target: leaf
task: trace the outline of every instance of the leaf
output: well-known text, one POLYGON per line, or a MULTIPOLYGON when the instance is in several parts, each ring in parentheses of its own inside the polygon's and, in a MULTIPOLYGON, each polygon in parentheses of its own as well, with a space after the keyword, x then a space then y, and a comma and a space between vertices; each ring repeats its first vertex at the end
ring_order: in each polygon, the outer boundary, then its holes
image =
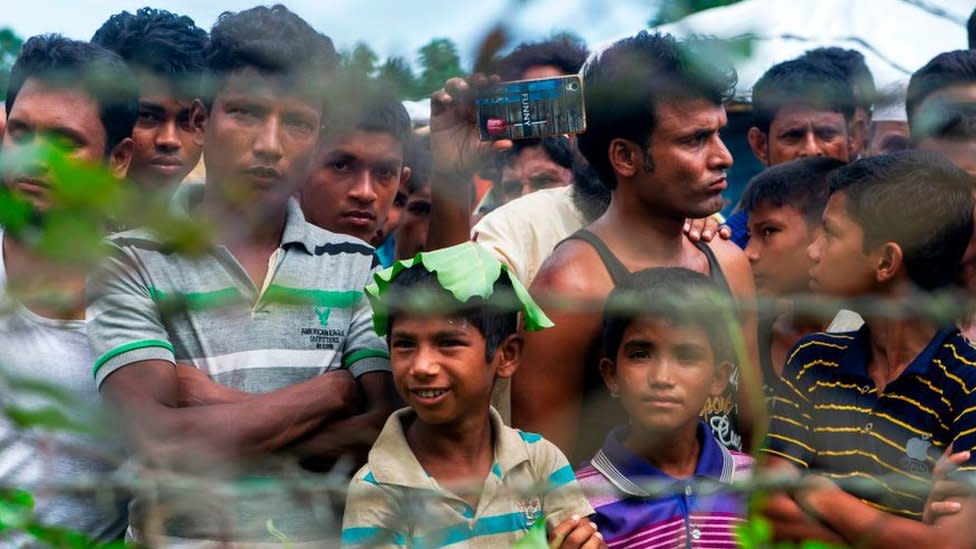
POLYGON ((74 394, 55 384, 47 381, 32 378, 8 376, 3 378, 3 383, 7 390, 22 397, 30 395, 43 398, 51 402, 57 403, 69 407, 83 406, 82 404, 74 394))
POLYGON ((32 517, 35 502, 33 496, 28 492, 21 490, 2 490, 0 493, 0 532, 11 529, 20 529, 29 523, 32 517))
POLYGON ((532 298, 516 277, 509 274, 508 269, 485 247, 472 241, 428 252, 420 252, 413 259, 396 261, 392 267, 374 274, 374 283, 365 288, 374 312, 374 327, 379 335, 385 335, 388 327, 387 308, 382 298, 396 277, 403 271, 419 264, 428 271, 436 274, 439 285, 452 294, 457 301, 464 303, 474 297, 486 299, 492 295, 495 283, 504 272, 511 282, 515 296, 521 304, 526 331, 537 331, 554 325, 532 298))
POLYGON ((549 547, 545 523, 544 519, 538 519, 530 528, 526 535, 512 545, 512 549, 548 549, 549 547))
POLYGON ((76 422, 69 418, 61 411, 52 407, 45 407, 37 409, 26 409, 15 406, 8 406, 3 409, 3 414, 20 429, 33 428, 38 428, 87 434, 91 433, 91 426, 76 422))

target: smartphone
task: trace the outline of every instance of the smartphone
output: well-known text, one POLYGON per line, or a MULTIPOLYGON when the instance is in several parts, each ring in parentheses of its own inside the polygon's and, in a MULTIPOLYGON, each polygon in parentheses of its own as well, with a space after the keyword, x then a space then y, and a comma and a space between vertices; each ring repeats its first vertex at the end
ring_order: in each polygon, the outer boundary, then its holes
POLYGON ((476 99, 480 136, 483 141, 506 139, 527 139, 558 135, 583 133, 586 128, 582 78, 578 75, 551 78, 502 82, 485 90, 476 99))

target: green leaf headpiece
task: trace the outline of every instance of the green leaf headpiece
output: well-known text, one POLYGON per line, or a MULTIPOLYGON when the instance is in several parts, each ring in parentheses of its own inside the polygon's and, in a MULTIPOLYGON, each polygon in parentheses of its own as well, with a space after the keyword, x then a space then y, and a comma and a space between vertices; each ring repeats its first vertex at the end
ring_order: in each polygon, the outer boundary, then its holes
POLYGON ((486 299, 492 296, 495 284, 502 275, 508 278, 523 314, 524 328, 528 331, 538 331, 554 325, 532 298, 524 287, 490 251, 477 243, 468 242, 432 251, 418 253, 414 258, 395 262, 391 267, 374 274, 374 283, 364 288, 374 312, 374 325, 378 336, 386 335, 388 328, 388 307, 383 298, 398 275, 405 270, 417 265, 436 275, 437 283, 462 304, 474 297, 486 299))

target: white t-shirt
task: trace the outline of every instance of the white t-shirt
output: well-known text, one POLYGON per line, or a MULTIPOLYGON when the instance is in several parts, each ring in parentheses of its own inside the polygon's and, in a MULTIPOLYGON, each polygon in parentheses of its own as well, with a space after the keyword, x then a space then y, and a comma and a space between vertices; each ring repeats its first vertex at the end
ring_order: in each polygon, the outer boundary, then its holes
MULTIPOLYGON (((59 320, 41 317, 6 296, 6 271, 2 253, 3 231, 0 229, 0 406, 28 410, 55 407, 74 423, 91 425, 100 409, 100 400, 92 375, 93 358, 88 341, 85 320, 59 320), (60 390, 65 402, 42 396, 24 386, 23 382, 40 382, 60 390)), ((109 496, 100 499, 93 495, 72 495, 44 490, 44 482, 73 482, 92 475, 114 471, 125 456, 118 441, 37 429, 19 430, 5 416, 0 414, 0 482, 30 491, 34 495, 37 518, 45 525, 62 527, 83 533, 99 541, 117 540, 124 532, 127 524, 126 501, 109 496)), ((0 546, 24 547, 31 538, 15 535, 11 538, 0 534, 0 546)))
POLYGON ((506 204, 490 212, 472 228, 471 239, 489 248, 503 262, 525 287, 529 287, 543 263, 552 253, 556 245, 584 226, 586 220, 573 202, 573 186, 538 190, 506 204))

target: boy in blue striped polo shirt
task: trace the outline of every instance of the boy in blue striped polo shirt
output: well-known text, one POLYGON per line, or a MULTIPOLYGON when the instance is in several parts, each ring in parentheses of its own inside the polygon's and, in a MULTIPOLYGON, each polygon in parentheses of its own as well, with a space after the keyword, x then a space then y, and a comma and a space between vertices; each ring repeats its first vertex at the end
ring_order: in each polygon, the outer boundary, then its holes
POLYGON ((538 330, 552 325, 521 285, 487 249, 472 242, 421 254, 375 275, 376 284, 368 287, 377 334, 387 334, 396 389, 409 406, 391 416, 369 454, 369 463, 355 475, 348 492, 341 540, 344 547, 509 547, 542 520, 552 529, 549 536, 553 547, 594 549, 605 547, 600 533, 585 517, 593 511, 582 494, 567 460, 554 445, 538 436, 506 427, 490 404, 495 379, 510 377, 517 367, 522 344, 518 332, 518 312, 523 311, 526 330, 538 330))
MULTIPOLYGON (((976 351, 947 317, 937 318, 927 308, 934 292, 950 287, 958 275, 960 261, 973 232, 973 185, 967 174, 941 157, 915 150, 859 160, 834 172, 830 178, 830 197, 823 215, 823 232, 807 250, 814 263, 811 273, 814 290, 840 298, 870 298, 860 311, 866 322, 858 331, 836 334, 814 334, 801 339, 787 355, 779 397, 763 450, 769 458, 765 468, 789 474, 809 473, 799 489, 771 494, 765 510, 777 539, 816 539, 862 547, 971 547, 976 543, 976 504, 968 496, 959 500, 960 512, 923 523, 921 515, 930 492, 934 464, 950 447, 957 451, 972 450, 976 444, 976 351)), ((960 469, 976 470, 976 460, 969 459, 960 469)))
POLYGON ((726 297, 706 275, 681 268, 653 268, 633 274, 626 284, 617 287, 608 298, 602 333, 604 355, 599 368, 612 397, 617 398, 629 417, 628 425, 613 429, 590 463, 576 473, 596 512, 594 519, 611 548, 672 547, 735 547, 734 527, 745 515, 742 499, 725 491, 713 489, 750 473, 753 458, 725 448, 699 416, 708 399, 722 395, 729 381, 732 357, 729 327, 737 322, 726 297), (663 494, 648 489, 653 485, 665 490, 663 494))

